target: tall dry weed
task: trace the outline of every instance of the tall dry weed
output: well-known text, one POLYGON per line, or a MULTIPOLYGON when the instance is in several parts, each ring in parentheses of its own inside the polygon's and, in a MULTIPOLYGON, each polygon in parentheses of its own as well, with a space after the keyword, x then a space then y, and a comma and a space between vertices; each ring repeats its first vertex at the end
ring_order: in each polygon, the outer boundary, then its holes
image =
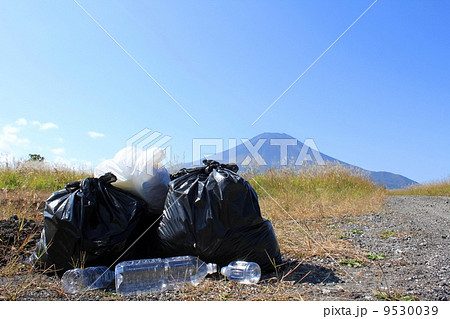
POLYGON ((285 169, 281 170, 269 170, 261 174, 247 177, 258 194, 262 211, 265 217, 271 219, 299 219, 303 220, 332 217, 340 217, 350 215, 356 215, 373 212, 380 209, 385 199, 385 189, 376 185, 372 180, 360 171, 337 165, 328 164, 324 166, 312 166, 302 170, 285 169))
POLYGON ((450 177, 442 180, 433 181, 426 183, 412 186, 406 189, 398 190, 393 190, 389 191, 389 195, 412 195, 435 196, 445 196, 450 197, 450 177))

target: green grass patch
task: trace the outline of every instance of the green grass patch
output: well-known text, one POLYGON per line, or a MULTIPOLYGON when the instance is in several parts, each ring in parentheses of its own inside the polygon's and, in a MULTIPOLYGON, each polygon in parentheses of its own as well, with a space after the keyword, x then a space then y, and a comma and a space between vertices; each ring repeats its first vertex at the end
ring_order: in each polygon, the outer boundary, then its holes
POLYGON ((73 169, 65 168, 58 168, 49 166, 42 163, 33 163, 26 162, 20 163, 15 168, 7 167, 0 167, 0 189, 13 190, 55 191, 63 188, 67 183, 85 178, 90 176, 90 173, 82 172, 73 169))
POLYGON ((367 258, 371 260, 383 260, 387 257, 386 256, 385 254, 380 254, 370 253, 366 255, 367 258))
POLYGON ((385 232, 384 230, 380 236, 381 238, 386 239, 387 239, 395 235, 395 231, 385 230, 385 232))
POLYGON ((419 297, 408 295, 406 295, 398 291, 390 292, 378 291, 374 291, 374 295, 376 299, 387 301, 417 301, 419 297))
POLYGON ((356 268, 361 267, 364 263, 364 261, 357 259, 343 259, 339 261, 339 264, 346 265, 350 267, 356 268))

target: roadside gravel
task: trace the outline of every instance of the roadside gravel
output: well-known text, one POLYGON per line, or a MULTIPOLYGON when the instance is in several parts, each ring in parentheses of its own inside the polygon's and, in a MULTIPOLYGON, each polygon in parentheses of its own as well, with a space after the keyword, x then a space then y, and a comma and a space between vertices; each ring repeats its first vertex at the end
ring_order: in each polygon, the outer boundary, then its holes
MULTIPOLYGON (((340 221, 339 227, 347 232, 348 240, 356 245, 356 248, 373 256, 386 256, 381 260, 374 260, 371 265, 346 270, 356 281, 361 283, 361 288, 366 298, 371 300, 370 290, 382 292, 392 295, 415 296, 420 300, 448 300, 450 296, 450 198, 446 197, 416 196, 390 196, 383 211, 377 214, 357 217, 349 222, 340 221)), ((346 276, 348 282, 345 286, 354 280, 346 276)), ((356 284, 354 291, 358 290, 356 284)))

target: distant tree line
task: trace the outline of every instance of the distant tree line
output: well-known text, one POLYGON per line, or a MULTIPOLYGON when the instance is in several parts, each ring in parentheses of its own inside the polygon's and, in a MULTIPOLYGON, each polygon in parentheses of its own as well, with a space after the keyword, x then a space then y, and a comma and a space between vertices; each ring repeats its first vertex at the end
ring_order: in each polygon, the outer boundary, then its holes
POLYGON ((41 162, 45 160, 45 158, 39 154, 29 154, 29 161, 34 161, 41 162))

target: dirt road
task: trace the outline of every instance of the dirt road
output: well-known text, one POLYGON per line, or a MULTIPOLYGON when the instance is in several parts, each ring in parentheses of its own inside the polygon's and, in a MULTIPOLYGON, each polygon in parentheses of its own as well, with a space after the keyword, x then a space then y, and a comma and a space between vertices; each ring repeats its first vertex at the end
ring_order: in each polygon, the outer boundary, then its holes
MULTIPOLYGON (((341 278, 347 281, 340 285, 347 291, 360 291, 357 295, 370 300, 374 297, 373 291, 385 292, 387 296, 415 296, 422 300, 450 300, 450 198, 446 197, 412 196, 391 196, 388 200, 384 210, 377 214, 358 217, 350 222, 340 223, 339 227, 349 232, 349 240, 368 253, 372 253, 373 264, 367 267, 345 269, 346 273, 341 278), (354 289, 346 289, 346 286, 354 284, 354 289)), ((342 269, 336 269, 337 273, 342 273, 342 269)), ((377 297, 383 297, 383 293, 377 297)))

